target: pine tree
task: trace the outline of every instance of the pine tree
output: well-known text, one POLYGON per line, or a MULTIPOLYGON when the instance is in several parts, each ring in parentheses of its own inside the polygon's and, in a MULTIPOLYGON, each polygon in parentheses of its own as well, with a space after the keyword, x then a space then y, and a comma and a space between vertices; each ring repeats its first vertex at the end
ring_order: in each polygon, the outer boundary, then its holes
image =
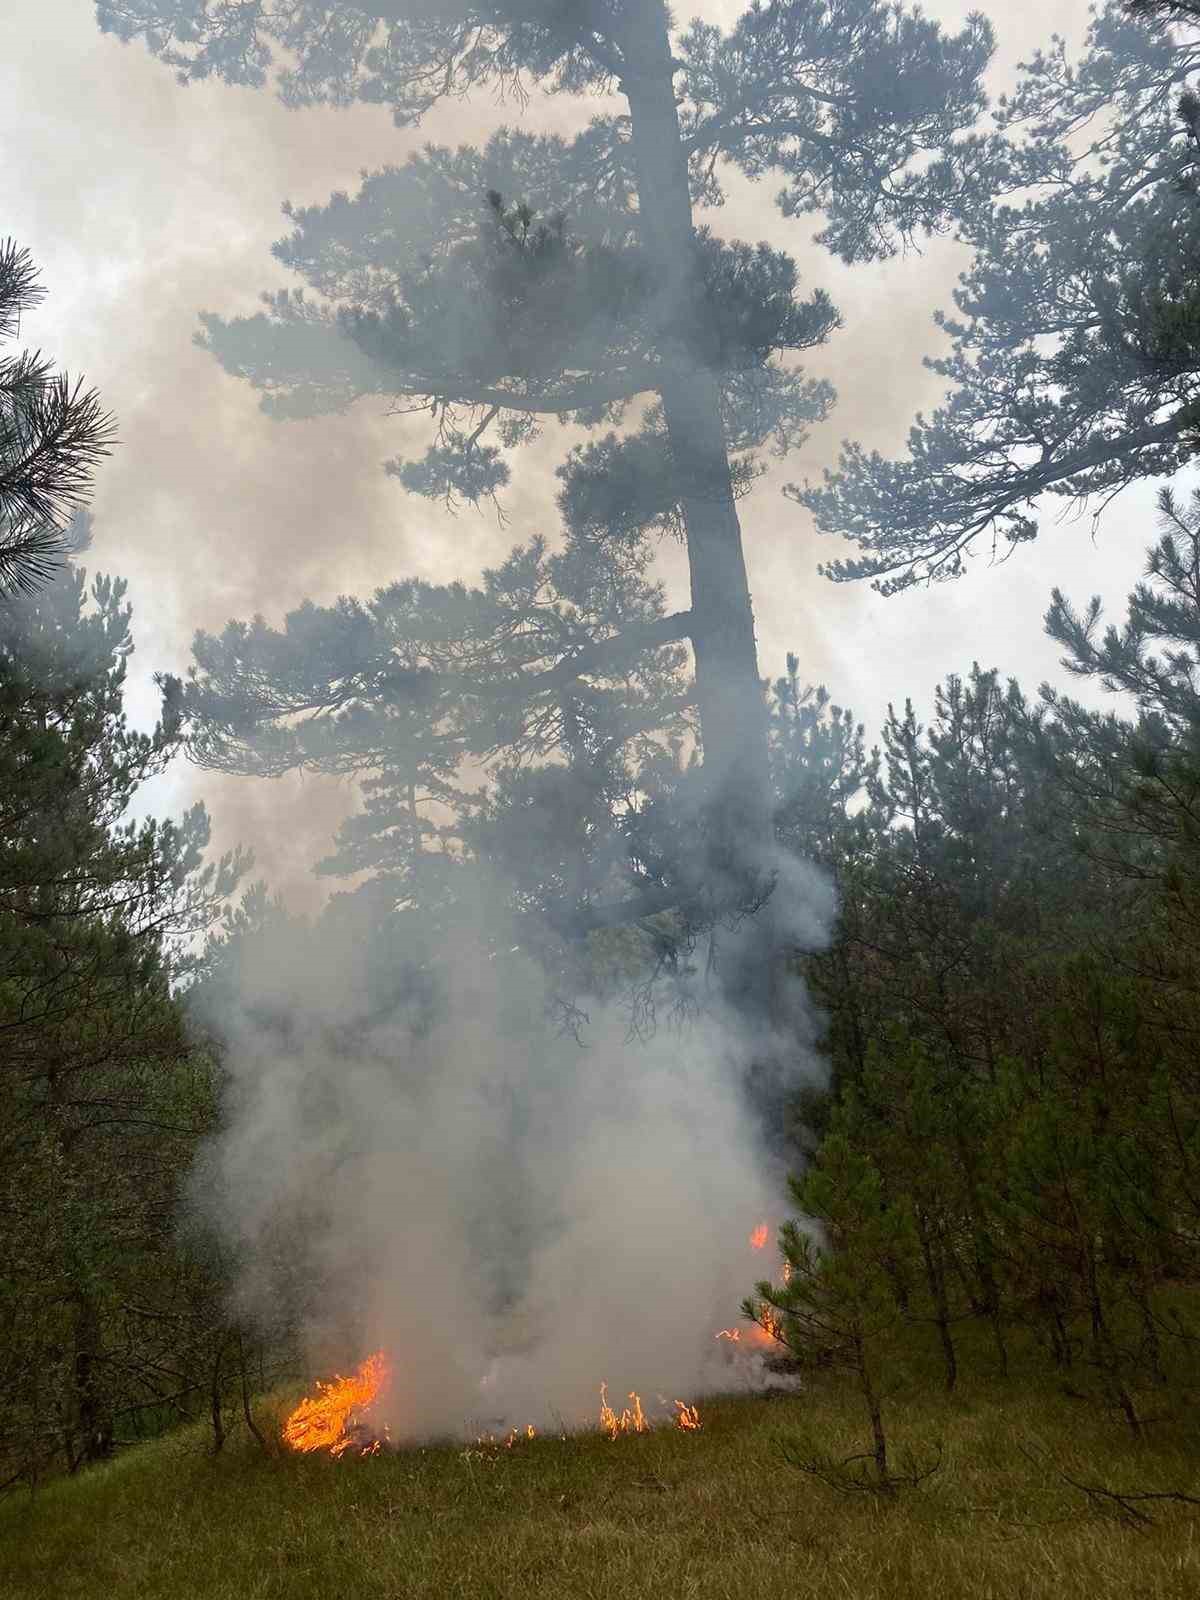
MULTIPOLYGON (((123 582, 67 568, 35 595, 0 598, 0 1035, 4 1042, 0 1087, 0 1414, 0 1472, 33 1471, 62 1450, 72 1466, 110 1453, 119 1410, 135 1412, 194 1377, 192 1328, 179 1302, 199 1278, 169 1241, 180 1178, 215 1110, 210 1064, 189 1043, 174 985, 184 973, 185 943, 206 928, 243 866, 236 856, 205 866, 208 818, 198 805, 178 824, 128 820, 130 803, 179 746, 181 727, 172 709, 152 734, 129 729, 122 704, 131 619, 123 582)), ((209 1283, 208 1329, 216 1293, 209 1283)))
POLYGON ((778 1239, 787 1271, 784 1283, 759 1282, 756 1297, 743 1303, 743 1314, 769 1328, 776 1338, 803 1361, 829 1366, 852 1375, 861 1395, 870 1421, 873 1486, 886 1491, 894 1485, 883 1411, 887 1341, 902 1317, 891 1279, 896 1272, 908 1273, 914 1264, 915 1244, 911 1214, 906 1202, 890 1203, 868 1150, 854 1141, 844 1113, 823 1143, 817 1160, 801 1179, 791 1180, 792 1197, 806 1223, 787 1222, 778 1239), (826 1236, 820 1243, 810 1229, 814 1221, 826 1236))
POLYGON ((1131 592, 1124 622, 1105 626, 1099 596, 1080 613, 1057 588, 1046 616, 1047 633, 1066 649, 1063 664, 1076 678, 1089 679, 1133 701, 1134 719, 1095 711, 1050 688, 1042 690, 1046 711, 1060 738, 1061 760, 1049 749, 1043 751, 1076 814, 1093 831, 1092 850, 1097 859, 1126 880, 1151 882, 1168 894, 1179 932, 1189 945, 1195 920, 1191 905, 1196 828, 1193 814, 1200 769, 1196 732, 1200 710, 1200 491, 1184 506, 1168 488, 1158 498, 1160 537, 1147 553, 1146 579, 1131 592))
MULTIPOLYGON (((113 436, 112 418, 103 410, 97 393, 55 371, 52 363, 39 352, 0 356, 0 593, 31 590, 47 580, 72 546, 71 519, 86 501, 95 464, 108 453, 113 436)), ((22 314, 38 305, 44 295, 30 254, 10 238, 0 241, 0 342, 18 337, 22 314)))
POLYGON ((1170 22, 1192 22, 1200 20, 1200 5, 1194 0, 1126 0, 1126 8, 1131 15, 1150 17, 1170 22))
POLYGON ((1131 592, 1123 620, 1106 625, 1098 596, 1080 612, 1057 589, 1046 617, 1047 630, 1065 649, 1068 670, 1132 701, 1132 716, 1094 710, 1065 695, 1044 688, 1047 715, 1060 732, 1058 751, 1047 761, 1064 808, 1078 822, 1090 861, 1122 897, 1124 931, 1115 971, 1138 985, 1144 1055, 1150 1059, 1136 1090, 1150 1119, 1137 1133, 1138 1163, 1157 1173, 1168 1195, 1154 1208, 1161 1246, 1183 1276, 1191 1272, 1200 1153, 1200 1078, 1195 1069, 1200 1010, 1200 883, 1196 810, 1200 787, 1200 493, 1184 505, 1166 488, 1159 498, 1159 538, 1147 551, 1146 579, 1131 592))
MULTIPOLYGON (((182 75, 262 84, 281 45, 292 63, 275 78, 288 103, 370 101, 390 104, 399 125, 412 125, 440 98, 489 85, 515 90, 526 80, 572 94, 617 92, 622 114, 599 116, 573 141, 502 134, 482 152, 433 149, 365 179, 358 196, 292 215, 297 229, 276 251, 321 297, 277 296, 261 317, 229 324, 207 317, 205 339, 224 364, 259 385, 280 414, 313 413, 373 392, 430 409, 438 434, 424 461, 395 465, 410 490, 477 498, 501 487, 508 470, 500 452, 530 439, 548 414, 590 426, 615 424, 636 404, 639 425, 574 452, 564 467, 562 505, 574 551, 584 562, 613 545, 640 551, 655 528, 678 527, 688 551, 692 602, 685 614, 556 652, 551 667, 563 691, 586 701, 590 676, 617 657, 685 638, 693 647, 704 800, 692 815, 698 865, 664 899, 699 916, 759 906, 770 891, 773 869, 767 735, 736 497, 761 446, 789 449, 832 397, 774 359, 822 340, 836 321, 825 296, 796 301, 794 264, 775 249, 720 242, 695 224, 693 206, 720 203, 719 166, 727 160, 752 177, 780 173, 785 212, 825 214, 824 242, 846 260, 874 259, 943 224, 959 202, 974 144, 959 140, 982 106, 979 77, 991 51, 990 29, 976 16, 953 38, 921 16, 869 0, 799 0, 751 8, 729 33, 701 22, 675 33, 662 0, 514 0, 441 9, 373 0, 309 0, 284 16, 257 2, 233 8, 203 0, 101 0, 100 21, 126 38, 141 37, 182 75)), ((769 981, 770 962, 747 960, 725 980, 735 996, 769 981)), ((662 910, 663 887, 651 882, 644 898, 602 913, 606 920, 662 910)), ((342 684, 333 682, 309 709, 344 715, 342 684)), ((264 719, 230 722, 243 753, 264 719)))
POLYGON ((824 568, 836 581, 870 577, 885 595, 924 580, 957 577, 975 548, 1001 560, 1038 534, 1040 497, 1100 505, 1133 480, 1171 474, 1196 454, 1200 396, 1200 307, 1194 287, 1200 240, 1196 141, 1200 108, 1189 85, 1200 63, 1195 7, 1173 4, 1132 6, 1111 0, 1093 14, 1082 58, 1073 64, 1061 37, 1033 56, 998 114, 1000 126, 981 166, 991 181, 966 198, 959 234, 975 255, 954 296, 956 309, 936 319, 952 340, 952 353, 926 363, 947 383, 949 397, 909 432, 907 456, 892 460, 850 445, 825 481, 788 490, 824 530, 853 538, 863 554, 824 568))

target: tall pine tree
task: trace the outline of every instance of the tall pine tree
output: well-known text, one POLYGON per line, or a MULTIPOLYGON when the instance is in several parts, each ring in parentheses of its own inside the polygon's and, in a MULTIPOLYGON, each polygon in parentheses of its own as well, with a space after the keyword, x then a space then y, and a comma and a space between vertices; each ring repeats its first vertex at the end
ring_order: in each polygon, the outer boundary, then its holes
MULTIPOLYGON (((297 231, 277 249, 320 297, 278 296, 260 317, 231 323, 206 318, 206 341, 226 366, 262 387, 277 412, 311 414, 374 392, 431 411, 438 435, 425 461, 395 466, 408 488, 477 498, 501 486, 508 469, 500 451, 530 439, 548 414, 588 426, 611 425, 636 406, 637 426, 574 453, 564 466, 562 503, 573 551, 585 565, 614 547, 641 552, 653 530, 675 526, 685 540, 692 588, 688 611, 579 644, 570 597, 560 597, 537 618, 549 660, 532 686, 508 672, 515 693, 544 687, 548 671, 566 698, 586 702, 594 676, 656 644, 687 639, 694 650, 703 797, 693 816, 698 865, 673 886, 637 884, 648 892, 605 918, 683 905, 691 917, 759 905, 770 890, 773 867, 766 722, 736 497, 763 445, 786 451, 832 398, 777 359, 825 338, 836 318, 822 294, 798 303, 793 263, 778 250, 720 242, 695 224, 694 207, 721 203, 721 167, 782 178, 781 205, 788 214, 823 213, 823 241, 847 261, 875 259, 945 222, 958 206, 977 145, 962 136, 983 105, 978 78, 991 52, 991 30, 976 16, 954 37, 920 15, 872 0, 796 0, 752 7, 729 32, 698 22, 678 32, 661 0, 452 0, 308 0, 287 10, 180 0, 101 0, 100 21, 126 38, 141 37, 185 78, 218 74, 237 84, 275 83, 289 104, 386 102, 402 127, 416 123, 438 100, 488 86, 520 92, 526 82, 567 93, 614 96, 617 104, 572 141, 502 134, 483 151, 433 149, 365 179, 358 196, 292 215, 297 231)), ((226 764, 254 764, 249 748, 273 712, 249 701, 256 667, 227 658, 226 764)), ((331 670, 305 704, 344 727, 362 688, 331 670)), ((726 986, 750 1005, 767 964, 756 958, 726 972, 726 986)), ((202 674, 193 708, 203 716, 210 682, 202 674)))

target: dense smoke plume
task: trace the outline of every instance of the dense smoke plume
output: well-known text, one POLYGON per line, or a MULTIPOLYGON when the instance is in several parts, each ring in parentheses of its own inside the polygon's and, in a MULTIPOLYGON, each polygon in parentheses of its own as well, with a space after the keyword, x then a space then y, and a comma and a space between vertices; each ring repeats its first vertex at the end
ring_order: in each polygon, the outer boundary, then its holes
MULTIPOLYGON (((778 1220, 783 1174, 762 1145, 761 1123, 745 1093, 745 1067, 764 1046, 719 1016, 701 950, 647 1038, 631 1038, 628 1011, 616 1002, 596 1006, 576 1033, 553 1023, 543 972, 516 946, 495 947, 498 910, 488 902, 440 936, 377 948, 362 906, 340 901, 315 926, 273 923, 240 943, 211 990, 210 1021, 222 1037, 229 1080, 225 1127, 198 1173, 195 1200, 239 1252, 238 1310, 266 1327, 294 1318, 311 1363, 328 1371, 382 1346, 395 1366, 386 1421, 397 1439, 459 1434, 465 1429, 594 1419, 598 1386, 671 1400, 761 1379, 762 1367, 717 1339, 756 1273, 775 1264, 749 1250, 748 1235, 763 1219, 778 1220)), ((782 883, 797 940, 811 947, 823 939, 831 912, 829 886, 806 868, 782 883)), ((784 1070, 794 1086, 819 1071, 815 1056, 793 1044, 784 1070)))

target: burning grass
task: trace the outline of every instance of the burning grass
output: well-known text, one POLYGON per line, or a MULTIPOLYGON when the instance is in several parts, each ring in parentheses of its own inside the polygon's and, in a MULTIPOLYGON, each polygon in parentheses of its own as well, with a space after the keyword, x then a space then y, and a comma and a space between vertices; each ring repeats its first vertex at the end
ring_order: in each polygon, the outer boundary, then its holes
MULTIPOLYGON (((801 1394, 773 1399, 704 1400, 702 1431, 661 1425, 606 1438, 598 1429, 566 1437, 517 1430, 464 1451, 461 1442, 332 1461, 327 1451, 262 1453, 236 1437, 215 1460, 201 1431, 189 1431, 134 1450, 109 1467, 0 1503, 0 1597, 12 1600, 324 1600, 347 1593, 359 1600, 435 1600, 465 1594, 481 1600, 657 1600, 666 1593, 715 1600, 742 1593, 781 1593, 793 1600, 929 1600, 1189 1600, 1200 1591, 1200 1540, 1193 1508, 1154 1505, 1154 1525, 1137 1533, 1105 1516, 1056 1471, 1118 1487, 1198 1489, 1200 1446, 1189 1417, 1159 1426, 1137 1453, 1103 1412, 1015 1374, 1009 1383, 968 1383, 951 1399, 939 1393, 936 1363, 921 1352, 896 1357, 890 1421, 898 1448, 926 1461, 943 1445, 944 1470, 895 1502, 841 1494, 786 1464, 783 1455, 840 1457, 863 1447, 860 1401, 850 1385, 822 1374, 801 1394)), ((273 1423, 277 1436, 288 1415, 284 1405, 273 1423)), ((626 1399, 614 1414, 638 1409, 626 1399)))
MULTIPOLYGON (((304 1398, 285 1418, 279 1435, 285 1449, 299 1453, 323 1453, 337 1460, 347 1454, 374 1455, 390 1443, 387 1429, 375 1416, 377 1405, 386 1398, 391 1373, 388 1358, 382 1351, 370 1355, 350 1378, 336 1376, 327 1383, 317 1382, 315 1394, 304 1398)), ((630 1405, 618 1412, 609 1404, 606 1382, 600 1385, 599 1431, 608 1439, 649 1432, 654 1425, 636 1391, 629 1394, 630 1405)), ((489 1432, 477 1437, 477 1447, 513 1447, 537 1437, 533 1423, 512 1428, 502 1437, 489 1432)), ((677 1399, 662 1421, 687 1432, 698 1432, 702 1425, 698 1407, 677 1399)), ((659 1402, 666 1407, 665 1396, 659 1402)))
MULTIPOLYGON (((322 1453, 337 1459, 349 1454, 374 1455, 390 1442, 387 1431, 374 1413, 385 1398, 391 1378, 390 1358, 382 1349, 368 1356, 353 1375, 317 1383, 313 1394, 306 1396, 285 1418, 279 1433, 284 1447, 299 1454, 322 1453)), ((628 1394, 629 1405, 618 1411, 609 1402, 606 1382, 600 1382, 599 1432, 609 1440, 646 1433, 654 1426, 635 1390, 628 1394)), ((768 1306, 759 1304, 756 1320, 744 1328, 720 1329, 714 1338, 747 1348, 776 1350, 782 1329, 768 1306)), ((697 1405, 675 1399, 663 1419, 685 1433, 698 1433, 703 1425, 697 1405)), ((503 1443, 507 1448, 536 1436, 531 1424, 522 1429, 515 1427, 501 1441, 489 1433, 476 1440, 481 1448, 503 1443)), ((752 1251, 763 1252, 771 1235, 770 1223, 763 1221, 754 1227, 747 1240, 752 1251)), ((659 1396, 661 1406, 668 1408, 666 1397, 659 1396)))
POLYGON ((390 1378, 390 1367, 384 1352, 379 1351, 368 1357, 350 1378, 335 1376, 329 1383, 318 1383, 315 1394, 302 1400, 286 1419, 282 1429, 282 1439, 287 1447, 301 1453, 323 1451, 336 1458, 355 1448, 362 1454, 373 1453, 383 1442, 371 1419, 372 1408, 385 1392, 390 1378))
POLYGON ((607 1384, 602 1382, 600 1394, 600 1431, 612 1441, 624 1434, 636 1434, 649 1432, 649 1424, 645 1416, 640 1398, 636 1392, 631 1392, 628 1398, 632 1404, 618 1413, 609 1405, 607 1394, 607 1384))

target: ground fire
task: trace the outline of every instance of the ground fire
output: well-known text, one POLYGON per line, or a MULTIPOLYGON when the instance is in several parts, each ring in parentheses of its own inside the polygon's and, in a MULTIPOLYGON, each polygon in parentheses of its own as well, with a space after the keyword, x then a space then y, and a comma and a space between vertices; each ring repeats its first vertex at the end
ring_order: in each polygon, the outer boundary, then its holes
MULTIPOLYGON (((362 1455, 375 1454, 387 1440, 387 1432, 370 1415, 388 1388, 391 1370, 387 1355, 380 1350, 367 1358, 351 1377, 335 1376, 329 1383, 317 1383, 315 1396, 306 1397, 289 1415, 283 1427, 283 1443, 297 1452, 324 1451, 336 1458, 350 1452, 362 1455)), ((609 1402, 606 1382, 600 1385, 599 1431, 610 1439, 649 1432, 653 1426, 636 1391, 628 1393, 629 1404, 617 1411, 609 1402)), ((755 1350, 775 1345, 782 1328, 770 1308, 760 1303, 758 1318, 743 1328, 723 1328, 714 1335, 715 1339, 755 1350)), ((699 1431, 702 1425, 698 1407, 676 1398, 670 1410, 675 1428, 688 1432, 699 1431)), ((500 1435, 482 1434, 477 1443, 512 1447, 537 1436, 532 1423, 500 1435)), ((769 1224, 763 1221, 750 1232, 748 1243, 756 1252, 764 1249, 770 1236, 769 1224)), ((784 1282, 789 1275, 784 1265, 784 1282)), ((658 1396, 665 1407, 666 1397, 658 1396)))
MULTIPOLYGON (((618 1413, 608 1402, 606 1383, 601 1383, 600 1431, 611 1440, 623 1435, 649 1432, 653 1424, 645 1413, 641 1399, 636 1392, 630 1392, 628 1398, 631 1404, 618 1413)), ((698 1431, 702 1426, 698 1407, 677 1399, 673 1404, 673 1418, 675 1426, 684 1431, 698 1431)), ((658 1399, 664 1405, 668 1404, 661 1394, 658 1399)))
POLYGON ((606 1383, 602 1383, 600 1389, 600 1430, 612 1440, 625 1433, 642 1433, 648 1431, 649 1425, 645 1417, 641 1401, 636 1392, 631 1392, 628 1397, 632 1404, 618 1413, 608 1404, 606 1383))
POLYGON ((390 1367, 384 1352, 379 1351, 368 1357, 351 1377, 336 1376, 328 1383, 318 1383, 316 1395, 304 1399, 289 1415, 283 1429, 283 1440, 290 1448, 301 1452, 326 1451, 336 1458, 357 1447, 360 1453, 372 1453, 380 1447, 381 1439, 368 1420, 369 1410, 386 1390, 390 1377, 390 1367))
POLYGON ((701 1426, 699 1411, 695 1405, 690 1406, 681 1400, 676 1400, 674 1404, 676 1409, 676 1426, 685 1431, 698 1431, 701 1426))

